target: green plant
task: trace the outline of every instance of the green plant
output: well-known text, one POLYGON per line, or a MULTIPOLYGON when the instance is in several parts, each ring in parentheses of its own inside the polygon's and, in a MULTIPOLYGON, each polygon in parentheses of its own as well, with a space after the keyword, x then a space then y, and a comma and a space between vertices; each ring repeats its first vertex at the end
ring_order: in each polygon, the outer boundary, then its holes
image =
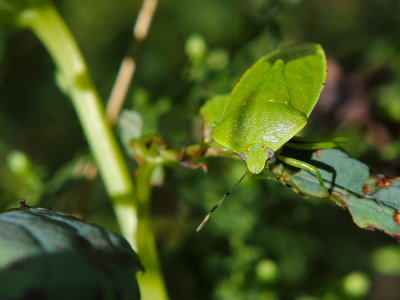
MULTIPOLYGON (((203 142, 182 148, 169 147, 158 135, 145 134, 149 126, 144 113, 131 112, 128 121, 125 117, 120 119, 125 146, 138 164, 134 181, 131 178, 112 130, 107 122, 102 104, 85 63, 71 34, 59 15, 49 1, 5 1, 1 2, 1 20, 9 25, 31 29, 41 40, 52 57, 57 67, 57 84, 71 99, 80 121, 110 198, 124 237, 130 242, 138 253, 146 270, 145 274, 139 275, 139 283, 144 298, 157 299, 166 299, 167 295, 160 269, 160 264, 151 227, 150 197, 152 185, 162 182, 164 165, 181 165, 194 169, 199 167, 205 169, 204 158, 217 157, 229 157, 239 159, 235 154, 224 151, 219 145, 205 143, 211 134, 213 118, 209 118, 209 114, 215 114, 216 110, 212 108, 205 114, 204 109, 212 102, 207 102, 203 109, 204 128, 203 142)), ((322 176, 316 176, 305 171, 294 170, 286 164, 272 161, 270 165, 273 175, 262 173, 258 178, 279 178, 280 182, 291 187, 295 191, 304 196, 327 197, 326 193, 320 186, 326 186, 329 191, 329 197, 341 206, 349 209, 356 224, 367 229, 378 228, 393 236, 398 237, 397 210, 399 206, 397 198, 398 190, 398 180, 377 176, 371 176, 369 168, 357 160, 349 158, 345 153, 339 150, 309 151, 287 149, 283 147, 282 154, 300 158, 310 164, 315 164, 322 176)), ((197 37, 197 53, 189 56, 193 63, 188 69, 189 74, 188 78, 194 82, 201 82, 210 70, 217 70, 226 65, 226 52, 219 51, 216 60, 205 60, 206 45, 197 37)), ((313 89, 314 96, 306 113, 308 115, 316 101, 322 83, 323 68, 320 67, 318 83, 313 89)), ((192 93, 201 94, 196 98, 205 98, 212 95, 203 95, 200 87, 192 93)), ((154 108, 149 105, 148 115, 152 114, 154 108)), ((187 51, 193 54, 193 47, 187 47, 187 51)), ((241 243, 234 244, 240 250, 241 243)), ((302 128, 298 124, 295 131, 302 128)), ((298 148, 303 147, 298 142, 298 148)))
POLYGON ((135 274, 140 268, 139 260, 127 242, 119 236, 99 226, 87 223, 70 215, 43 208, 29 208, 24 206, 20 208, 0 213, 0 245, 1 249, 0 272, 0 298, 5 299, 33 299, 37 298, 56 299, 97 299, 100 295, 104 299, 140 299, 139 290, 135 278, 135 274))

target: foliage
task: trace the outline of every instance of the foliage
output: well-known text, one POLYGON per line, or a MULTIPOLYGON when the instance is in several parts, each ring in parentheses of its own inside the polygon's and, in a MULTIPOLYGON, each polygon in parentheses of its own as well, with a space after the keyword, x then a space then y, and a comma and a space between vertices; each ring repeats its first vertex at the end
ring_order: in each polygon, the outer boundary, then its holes
MULTIPOLYGON (((343 152, 336 149, 318 150, 318 152, 314 152, 310 158, 310 162, 317 165, 325 182, 330 186, 332 194, 330 198, 344 208, 347 208, 351 214, 355 223, 360 227, 370 230, 379 229, 399 240, 400 232, 400 222, 396 217, 397 211, 400 207, 398 195, 399 191, 399 178, 389 179, 384 177, 371 174, 369 168, 364 164, 356 160, 351 158, 343 152)), ((273 168, 273 172, 279 177, 281 181, 295 187, 298 192, 304 196, 309 195, 320 197, 324 197, 325 195, 316 177, 308 172, 303 170, 297 171, 281 165, 273 168)))
MULTIPOLYGON (((126 128, 133 125, 121 124, 121 139, 135 158, 129 166, 132 173, 144 175, 135 179, 134 188, 147 181, 142 191, 133 190, 135 196, 145 200, 139 210, 146 215, 143 232, 153 229, 160 254, 160 261, 170 296, 174 299, 308 299, 312 298, 335 299, 393 299, 399 295, 399 250, 392 239, 386 239, 385 235, 357 229, 342 210, 328 201, 311 196, 318 193, 313 175, 276 163, 271 170, 296 191, 309 195, 303 199, 279 183, 253 178, 244 180, 241 185, 215 214, 200 234, 193 232, 203 216, 246 170, 243 164, 218 148, 210 148, 205 156, 199 112, 206 99, 229 92, 244 71, 260 57, 282 45, 294 42, 317 42, 323 45, 328 57, 328 75, 325 89, 302 134, 309 136, 347 135, 350 141, 342 147, 350 155, 338 150, 322 151, 322 156, 314 152, 294 151, 297 156, 323 163, 320 169, 326 182, 346 203, 355 223, 367 229, 378 228, 392 235, 397 228, 393 218, 399 182, 377 174, 395 177, 400 173, 398 158, 400 153, 397 106, 399 81, 398 4, 394 1, 286 1, 171 0, 161 1, 148 38, 141 48, 134 81, 125 107, 133 110, 129 124, 143 124, 142 131, 126 132, 126 128), (152 226, 149 222, 150 209, 146 187, 150 180, 160 186, 153 189, 152 226), (350 176, 343 170, 333 181, 330 167, 353 171, 357 176, 350 176), (150 169, 139 169, 139 163, 144 161, 150 169), (140 139, 130 143, 129 138, 141 135, 140 139), (208 174, 202 172, 207 164, 208 174)), ((5 164, 0 166, 2 208, 15 206, 16 199, 26 197, 38 205, 72 212, 114 230, 120 230, 112 209, 117 202, 97 177, 93 159, 98 160, 103 151, 89 151, 75 111, 54 83, 54 67, 42 46, 29 32, 2 28, 0 48, 1 75, 0 82, 0 126, 1 130, 0 155, 5 164)), ((125 51, 134 13, 139 11, 140 1, 124 0, 113 6, 107 1, 57 1, 56 5, 85 55, 93 80, 103 104, 111 89, 119 63, 125 51)), ((0 1, 0 18, 8 25, 16 24, 6 3, 32 3, 36 1, 0 1)), ((66 91, 71 87, 59 71, 62 62, 67 69, 70 64, 58 59, 57 83, 66 91)), ((90 145, 104 139, 94 135, 90 145)), ((65 41, 59 43, 60 52, 64 51, 65 41)), ((117 178, 110 172, 110 183, 117 178)), ((99 168, 106 175, 107 168, 99 168)))
POLYGON ((70 215, 42 208, 22 208, 0 213, 0 246, 1 250, 0 295, 1 299, 32 299, 36 298, 55 299, 66 299, 77 298, 94 299, 100 295, 104 299, 140 299, 139 290, 135 278, 135 274, 140 268, 139 260, 126 241, 117 235, 102 227, 87 223, 70 215))

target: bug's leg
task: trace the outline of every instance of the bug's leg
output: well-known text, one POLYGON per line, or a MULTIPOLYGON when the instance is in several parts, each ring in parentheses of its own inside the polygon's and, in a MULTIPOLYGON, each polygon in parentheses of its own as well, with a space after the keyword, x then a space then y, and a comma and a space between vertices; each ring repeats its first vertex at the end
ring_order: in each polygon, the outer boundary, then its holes
POLYGON ((348 137, 343 136, 333 137, 300 137, 296 136, 292 138, 291 141, 303 143, 316 143, 325 142, 340 143, 344 143, 348 142, 348 137))
POLYGON ((225 199, 225 198, 229 197, 232 192, 238 187, 241 182, 246 176, 249 172, 247 169, 246 171, 238 181, 233 187, 230 192, 225 193, 223 197, 217 202, 205 217, 198 227, 197 227, 196 231, 199 232, 203 227, 210 217, 213 212, 220 206, 225 199))
POLYGON ((337 148, 338 146, 335 142, 331 142, 327 141, 326 142, 298 143, 287 142, 284 146, 295 149, 306 150, 311 150, 326 149, 337 148))
MULTIPOLYGON (((307 198, 307 195, 303 193, 296 188, 290 185, 286 180, 286 179, 285 175, 277 176, 274 174, 273 173, 270 168, 270 164, 268 163, 272 162, 269 160, 265 168, 265 172, 266 170, 269 174, 269 176, 273 177, 275 180, 279 182, 284 186, 290 189, 297 194, 304 198, 307 198)), ((276 154, 276 152, 274 152, 273 156, 275 156, 276 154)), ((272 156, 268 155, 271 157, 273 157, 272 156)))
POLYGON ((330 194, 325 186, 324 182, 320 173, 320 172, 317 167, 308 163, 292 158, 287 157, 276 154, 276 158, 287 164, 298 168, 303 169, 309 172, 314 173, 317 177, 320 185, 326 195, 326 196, 330 196, 330 194))
POLYGON ((288 183, 285 181, 285 177, 283 176, 279 177, 276 177, 277 181, 281 182, 282 185, 287 187, 293 191, 295 193, 299 195, 304 198, 307 198, 307 195, 297 189, 293 187, 288 183))
POLYGON ((339 142, 340 143, 344 143, 348 141, 348 137, 327 137, 323 138, 297 137, 293 137, 291 142, 286 143, 285 146, 296 149, 307 150, 329 149, 338 147, 339 142))

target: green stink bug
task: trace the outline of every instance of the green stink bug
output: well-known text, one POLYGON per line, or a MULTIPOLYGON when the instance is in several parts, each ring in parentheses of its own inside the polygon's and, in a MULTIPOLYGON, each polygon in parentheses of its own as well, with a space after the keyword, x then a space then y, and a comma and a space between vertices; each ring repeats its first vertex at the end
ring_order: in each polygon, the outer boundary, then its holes
MULTIPOLYGON (((210 100, 201 110, 206 123, 214 123, 212 138, 220 145, 238 154, 247 165, 249 171, 256 174, 261 172, 270 158, 275 157, 287 164, 304 169, 316 175, 322 188, 327 196, 329 195, 318 169, 314 166, 298 160, 280 155, 281 146, 286 146, 299 149, 308 149, 331 148, 336 146, 335 142, 343 142, 344 138, 317 139, 295 138, 296 134, 306 125, 307 119, 317 102, 325 84, 326 74, 326 61, 325 54, 321 46, 317 44, 305 44, 278 49, 257 61, 241 78, 234 88, 229 96, 219 96, 210 100), (292 138, 296 139, 301 143, 293 143, 289 142, 292 138)), ((199 231, 210 215, 222 202, 227 196, 226 194, 213 208, 198 228, 199 231)))
POLYGON ((233 89, 221 121, 216 125, 213 131, 213 139, 223 146, 241 155, 244 159, 250 172, 257 174, 263 170, 268 156, 267 150, 276 151, 280 148, 294 136, 304 127, 313 108, 317 102, 324 83, 326 72, 326 62, 324 52, 320 45, 303 45, 279 49, 258 60, 243 76, 233 89))

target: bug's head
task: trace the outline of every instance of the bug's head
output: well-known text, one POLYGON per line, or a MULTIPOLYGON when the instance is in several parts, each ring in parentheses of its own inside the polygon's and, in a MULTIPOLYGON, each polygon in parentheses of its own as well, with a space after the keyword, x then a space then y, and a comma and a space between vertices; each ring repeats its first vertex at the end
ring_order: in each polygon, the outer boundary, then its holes
POLYGON ((241 159, 245 161, 250 172, 257 174, 258 174, 264 169, 266 161, 274 156, 274 151, 268 149, 264 146, 260 144, 254 144, 249 147, 248 147, 246 151, 241 154, 241 159))

